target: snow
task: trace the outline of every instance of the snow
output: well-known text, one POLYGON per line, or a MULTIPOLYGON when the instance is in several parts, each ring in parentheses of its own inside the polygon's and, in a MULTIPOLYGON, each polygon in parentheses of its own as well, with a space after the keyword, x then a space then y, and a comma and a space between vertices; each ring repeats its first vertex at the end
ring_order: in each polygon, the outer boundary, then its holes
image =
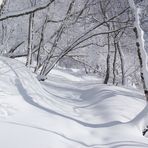
POLYGON ((120 147, 129 148, 129 147, 140 148, 148 147, 148 142, 147 138, 142 136, 142 133, 138 126, 134 124, 134 118, 145 108, 145 102, 143 94, 134 89, 98 84, 102 81, 92 76, 83 76, 77 70, 70 71, 58 68, 52 71, 48 76, 48 80, 40 84, 32 73, 18 61, 7 58, 0 57, 0 133, 0 147, 5 148, 84 148, 88 147, 95 148, 116 148, 120 147))

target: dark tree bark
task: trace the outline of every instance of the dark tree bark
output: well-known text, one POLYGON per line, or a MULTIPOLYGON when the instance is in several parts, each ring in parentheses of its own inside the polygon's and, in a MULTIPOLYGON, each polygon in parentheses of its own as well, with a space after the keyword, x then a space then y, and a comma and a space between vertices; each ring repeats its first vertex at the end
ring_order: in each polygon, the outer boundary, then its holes
POLYGON ((117 44, 114 40, 114 48, 115 50, 114 55, 113 68, 113 84, 115 84, 116 80, 116 67, 117 53, 117 44))
POLYGON ((109 33, 107 38, 108 42, 108 46, 107 59, 106 64, 107 68, 106 69, 106 73, 104 81, 104 84, 107 84, 109 80, 110 74, 110 36, 109 33))

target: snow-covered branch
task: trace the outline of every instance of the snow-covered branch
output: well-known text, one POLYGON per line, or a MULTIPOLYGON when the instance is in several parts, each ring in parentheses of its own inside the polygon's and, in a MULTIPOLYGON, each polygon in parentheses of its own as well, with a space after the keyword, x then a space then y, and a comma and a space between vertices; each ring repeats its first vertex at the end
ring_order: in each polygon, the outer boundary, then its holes
POLYGON ((10 18, 14 18, 27 15, 38 11, 42 10, 46 8, 56 0, 50 0, 46 3, 38 6, 34 6, 30 8, 22 10, 10 12, 7 13, 2 15, 1 17, 0 15, 0 21, 2 21, 10 18))

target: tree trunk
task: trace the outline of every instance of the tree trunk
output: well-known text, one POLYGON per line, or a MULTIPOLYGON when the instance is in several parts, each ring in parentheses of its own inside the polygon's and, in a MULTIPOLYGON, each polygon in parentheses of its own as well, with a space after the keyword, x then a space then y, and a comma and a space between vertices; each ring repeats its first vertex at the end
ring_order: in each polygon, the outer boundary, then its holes
POLYGON ((44 39, 44 35, 47 23, 48 19, 48 16, 46 16, 44 23, 42 27, 40 40, 38 49, 37 54, 37 62, 34 72, 38 72, 37 71, 40 67, 41 66, 40 55, 41 50, 44 39))
POLYGON ((124 54, 122 50, 119 42, 117 44, 117 48, 119 53, 121 64, 122 80, 122 85, 126 85, 126 81, 125 72, 125 65, 124 54))
POLYGON ((109 33, 107 39, 108 37, 108 48, 107 59, 106 63, 107 62, 106 75, 105 74, 104 84, 107 84, 109 80, 110 72, 110 36, 109 33))
MULTIPOLYGON (((135 15, 135 19, 134 30, 137 41, 136 44, 138 56, 140 64, 140 73, 143 86, 145 96, 146 100, 146 105, 144 109, 131 121, 131 124, 135 125, 141 130, 143 135, 146 134, 142 131, 146 128, 147 128, 148 122, 147 117, 148 119, 148 74, 147 59, 147 55, 146 51, 144 47, 144 39, 143 35, 144 33, 142 29, 141 30, 140 21, 140 8, 137 8, 136 3, 135 5, 134 0, 129 0, 130 7, 132 8, 133 12, 135 15)), ((145 5, 142 6, 145 7, 145 5)))
POLYGON ((117 52, 117 42, 116 44, 114 40, 114 45, 115 51, 114 55, 113 68, 113 84, 115 84, 116 80, 116 66, 117 52))
POLYGON ((29 20, 28 33, 28 44, 27 57, 26 66, 30 67, 30 66, 32 62, 32 49, 33 35, 33 25, 34 13, 33 13, 29 15, 29 20))
POLYGON ((148 101, 148 74, 147 59, 147 55, 146 51, 144 47, 144 40, 143 33, 144 35, 143 31, 140 26, 140 12, 141 14, 140 8, 137 8, 135 2, 134 4, 134 0, 129 0, 129 3, 132 9, 134 14, 135 14, 135 22, 134 27, 133 31, 134 30, 137 41, 136 44, 138 56, 140 64, 140 71, 141 79, 143 86, 144 92, 146 99, 147 103, 148 101))

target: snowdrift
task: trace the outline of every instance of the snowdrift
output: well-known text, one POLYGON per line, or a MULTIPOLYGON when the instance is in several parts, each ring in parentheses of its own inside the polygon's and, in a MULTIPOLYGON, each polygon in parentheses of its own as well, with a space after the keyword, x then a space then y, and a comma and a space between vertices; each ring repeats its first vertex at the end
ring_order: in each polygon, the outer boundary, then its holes
POLYGON ((50 74, 47 81, 43 82, 40 84, 32 73, 18 61, 1 57, 0 60, 0 132, 0 147, 5 148, 84 148, 88 147, 95 148, 109 148, 128 147, 140 148, 148 147, 148 142, 146 138, 142 136, 142 134, 138 127, 130 122, 136 117, 138 113, 142 111, 145 105, 144 96, 136 90, 111 86, 101 85, 98 78, 90 76, 83 76, 79 74, 59 69, 53 70, 50 74))

